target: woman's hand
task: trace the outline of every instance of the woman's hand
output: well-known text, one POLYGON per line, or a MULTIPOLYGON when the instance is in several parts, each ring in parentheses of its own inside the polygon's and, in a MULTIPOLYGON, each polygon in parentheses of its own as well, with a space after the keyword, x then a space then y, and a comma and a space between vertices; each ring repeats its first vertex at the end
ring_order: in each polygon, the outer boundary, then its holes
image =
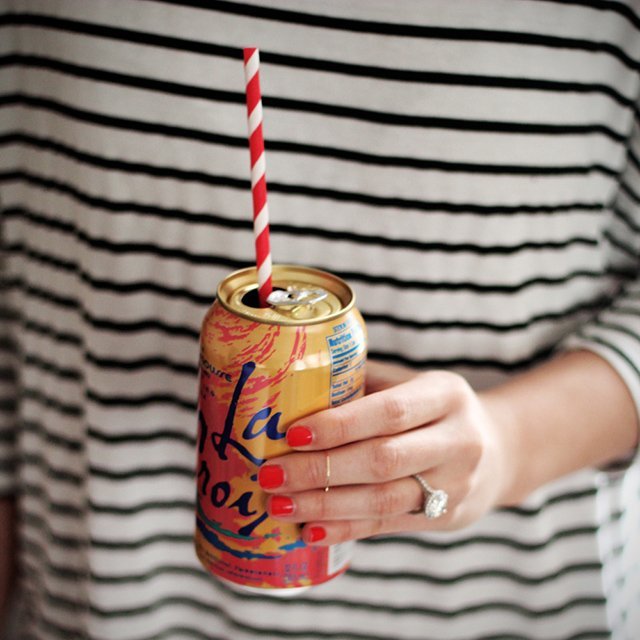
POLYGON ((497 425, 480 398, 459 375, 443 371, 417 373, 403 368, 370 362, 367 366, 367 397, 310 416, 289 427, 286 438, 296 452, 270 460, 260 468, 259 483, 270 495, 267 507, 272 518, 304 523, 303 538, 310 543, 329 544, 381 534, 404 531, 458 529, 473 522, 499 503, 509 481, 507 465, 509 456, 497 425), (429 520, 422 511, 425 495, 413 474, 420 474, 433 488, 445 490, 449 497, 447 513, 429 520), (330 490, 325 491, 328 475, 330 490))

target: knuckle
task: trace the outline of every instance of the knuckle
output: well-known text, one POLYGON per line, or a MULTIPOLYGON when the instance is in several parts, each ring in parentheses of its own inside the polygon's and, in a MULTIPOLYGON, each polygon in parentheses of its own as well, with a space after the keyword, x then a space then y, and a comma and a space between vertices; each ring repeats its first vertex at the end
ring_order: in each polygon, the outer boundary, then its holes
POLYGON ((402 511, 402 497, 393 485, 380 485, 373 488, 372 499, 372 511, 375 516, 382 516, 398 513, 402 511))
POLYGON ((310 500, 309 504, 305 510, 306 511, 305 516, 309 519, 324 521, 330 519, 330 509, 329 502, 325 493, 320 494, 315 494, 310 500))
POLYGON ((305 487, 311 488, 324 487, 326 479, 326 460, 323 454, 310 456, 304 468, 304 472, 299 476, 305 478, 305 487))
POLYGON ((466 441, 464 445, 463 458, 471 468, 475 468, 478 464, 483 456, 484 448, 482 440, 476 434, 472 434, 466 441))
POLYGON ((353 430, 354 420, 353 412, 348 407, 340 407, 341 410, 334 412, 331 427, 326 432, 327 444, 333 445, 340 443, 349 442, 351 438, 353 430))
POLYGON ((382 518, 377 518, 371 522, 370 530, 367 534, 367 537, 379 535, 385 532, 385 520, 382 518))
POLYGON ((354 521, 348 521, 341 523, 337 530, 337 541, 341 542, 351 540, 357 538, 356 525, 354 521))
POLYGON ((383 419, 388 429, 392 431, 401 430, 407 422, 410 414, 409 404, 408 399, 398 394, 394 394, 386 397, 382 405, 382 411, 383 419))
POLYGON ((401 467, 403 457, 401 448, 397 443, 394 438, 381 438, 374 442, 371 459, 372 459, 372 475, 375 481, 383 481, 391 479, 396 477, 398 471, 401 467))

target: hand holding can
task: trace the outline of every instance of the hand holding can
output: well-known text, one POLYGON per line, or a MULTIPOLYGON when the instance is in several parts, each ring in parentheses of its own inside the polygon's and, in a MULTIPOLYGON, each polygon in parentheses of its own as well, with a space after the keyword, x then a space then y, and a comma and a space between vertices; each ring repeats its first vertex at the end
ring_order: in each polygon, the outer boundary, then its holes
POLYGON ((363 396, 366 351, 364 322, 354 305, 354 293, 342 280, 327 273, 301 267, 274 267, 273 278, 275 289, 270 307, 261 308, 257 299, 255 269, 241 270, 224 280, 218 290, 218 298, 204 318, 201 339, 197 481, 196 552, 206 568, 222 579, 245 588, 292 594, 297 589, 324 582, 343 572, 348 564, 350 546, 312 547, 302 540, 299 524, 276 521, 268 516, 266 496, 257 480, 261 467, 269 459, 291 451, 284 436, 289 425, 305 416, 363 396))

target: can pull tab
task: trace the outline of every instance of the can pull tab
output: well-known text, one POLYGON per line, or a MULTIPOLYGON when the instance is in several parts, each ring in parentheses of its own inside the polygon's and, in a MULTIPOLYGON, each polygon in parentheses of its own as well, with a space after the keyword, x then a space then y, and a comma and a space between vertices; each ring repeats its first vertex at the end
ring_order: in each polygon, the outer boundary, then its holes
POLYGON ((267 301, 271 306, 278 307, 291 308, 306 305, 312 305, 325 299, 328 295, 326 291, 318 288, 314 289, 300 289, 290 286, 285 290, 275 290, 267 297, 267 301))

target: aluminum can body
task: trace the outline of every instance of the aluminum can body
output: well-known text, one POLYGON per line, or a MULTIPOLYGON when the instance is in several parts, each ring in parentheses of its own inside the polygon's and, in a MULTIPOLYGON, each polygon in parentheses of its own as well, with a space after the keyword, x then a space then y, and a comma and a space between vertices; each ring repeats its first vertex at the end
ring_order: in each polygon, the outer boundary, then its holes
POLYGON ((364 392, 364 373, 366 354, 366 332, 362 318, 353 303, 353 293, 343 281, 318 270, 287 266, 273 268, 274 285, 285 292, 293 287, 326 291, 329 297, 316 304, 280 309, 259 309, 250 305, 255 269, 232 273, 219 287, 217 300, 208 311, 202 324, 198 410, 197 508, 195 542, 196 553, 207 570, 222 579, 242 588, 283 595, 329 580, 346 570, 353 545, 311 546, 302 542, 299 525, 269 518, 266 508, 266 498, 257 481, 259 468, 266 460, 290 452, 285 436, 288 426, 302 417, 360 397, 364 392))

